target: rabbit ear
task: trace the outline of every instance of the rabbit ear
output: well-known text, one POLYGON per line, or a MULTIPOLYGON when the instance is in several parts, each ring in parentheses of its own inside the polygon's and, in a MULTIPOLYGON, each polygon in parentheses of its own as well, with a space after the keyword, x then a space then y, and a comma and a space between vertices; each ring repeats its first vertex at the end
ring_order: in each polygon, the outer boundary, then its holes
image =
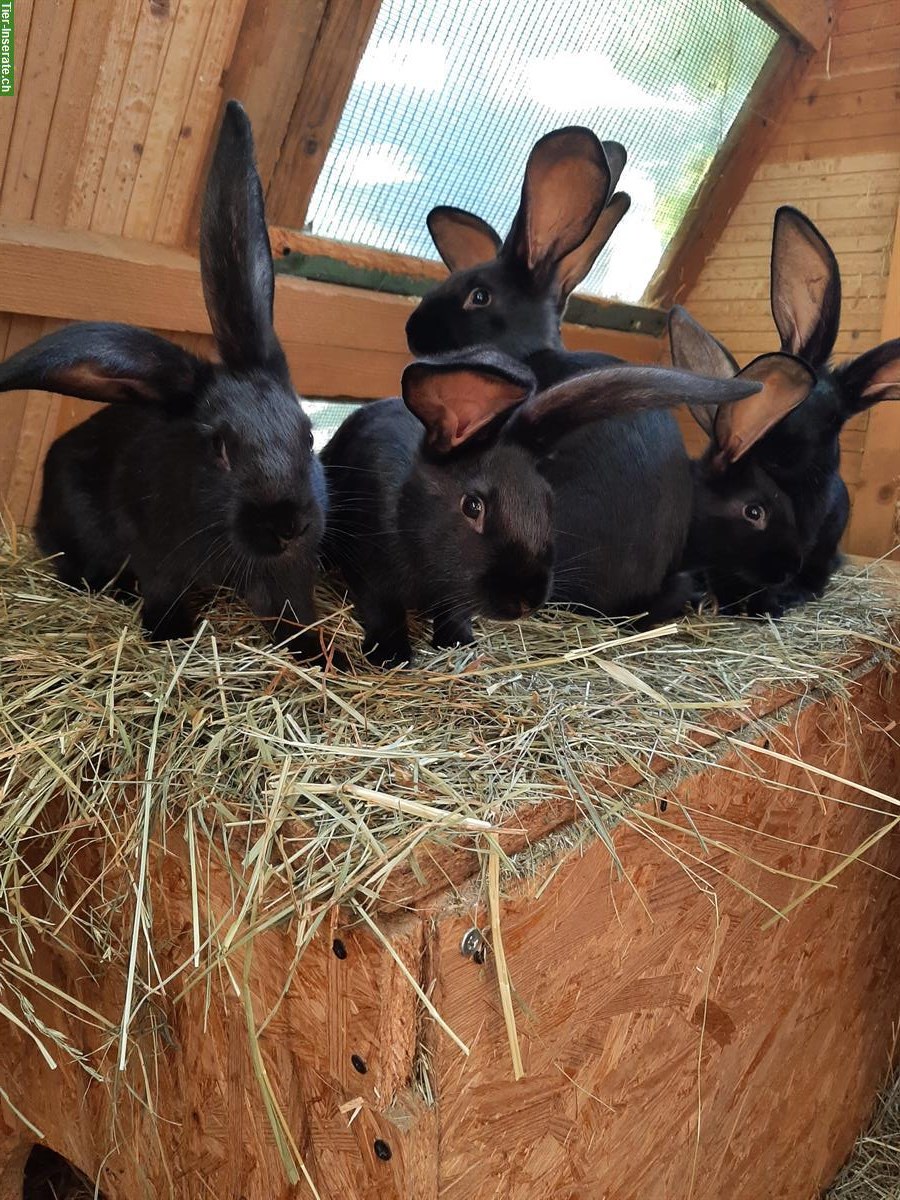
POLYGON ((602 141, 602 147, 606 158, 610 176, 607 195, 607 204, 611 203, 610 199, 617 186, 627 161, 627 151, 623 145, 614 141, 602 141))
POLYGON ((839 384, 844 406, 845 420, 880 401, 900 399, 900 339, 892 339, 859 356, 850 362, 835 368, 834 375, 839 384))
POLYGON ((205 300, 218 350, 227 366, 237 371, 261 367, 287 373, 286 362, 273 327, 274 276, 261 183, 255 166, 252 132, 247 114, 236 100, 227 104, 207 182, 201 221, 200 263, 205 300))
POLYGON ((597 257, 608 241, 620 221, 628 211, 631 201, 627 193, 617 193, 602 211, 596 221, 593 228, 583 242, 560 261, 557 268, 557 277, 560 293, 559 304, 562 305, 576 286, 586 277, 597 257))
MULTIPOLYGON (((702 326, 681 305, 674 305, 668 314, 668 329, 672 361, 675 366, 715 378, 728 379, 738 374, 738 365, 728 350, 702 326)), ((694 419, 709 436, 713 435, 716 412, 708 407, 688 405, 694 419)))
POLYGON ((582 127, 567 127, 546 135, 535 144, 528 159, 519 207, 502 252, 518 261, 540 282, 548 280, 561 259, 581 244, 591 231, 606 201, 611 177, 602 144, 590 130, 582 127))
POLYGON ((734 377, 739 371, 738 364, 727 349, 680 305, 674 305, 668 314, 668 329, 672 361, 677 367, 715 378, 725 379, 734 377))
POLYGON ((762 383, 762 390, 719 410, 716 415, 714 435, 718 450, 715 461, 720 468, 737 461, 779 421, 806 398, 817 380, 815 374, 809 366, 798 358, 782 353, 774 353, 755 358, 736 378, 762 383))
POLYGON ((45 336, 0 365, 0 390, 33 389, 56 392, 92 401, 162 407, 181 412, 205 385, 213 372, 210 365, 174 344, 146 330, 114 323, 76 323, 45 336))
POLYGON ((762 385, 751 379, 714 380, 676 369, 644 366, 623 365, 603 368, 568 379, 538 394, 515 413, 506 427, 506 434, 538 451, 544 451, 561 436, 584 424, 605 418, 670 407, 682 402, 714 406, 738 401, 760 390, 762 385))
POLYGON ((431 210, 426 219, 430 234, 441 257, 451 272, 466 269, 492 260, 496 257, 501 245, 501 238, 488 223, 475 215, 464 210, 448 206, 438 206, 431 210))
POLYGON ((831 354, 837 334, 840 319, 841 289, 839 269, 833 252, 825 239, 808 218, 792 207, 782 205, 775 215, 771 264, 771 304, 773 316, 781 339, 782 350, 800 356, 815 366, 822 366, 831 354))
POLYGON ((432 451, 444 455, 466 442, 498 416, 521 403, 534 391, 535 381, 529 370, 501 353, 485 347, 474 350, 415 361, 406 367, 402 377, 402 396, 408 408, 425 426, 427 444, 432 451))

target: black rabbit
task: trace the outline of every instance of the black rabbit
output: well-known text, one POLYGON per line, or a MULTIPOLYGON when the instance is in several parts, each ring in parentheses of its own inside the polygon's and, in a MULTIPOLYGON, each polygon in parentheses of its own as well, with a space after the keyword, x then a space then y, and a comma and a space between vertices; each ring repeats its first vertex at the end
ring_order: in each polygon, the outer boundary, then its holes
MULTIPOLYGON (((415 354, 448 351, 479 342, 494 344, 532 368, 542 388, 620 360, 605 354, 564 350, 559 328, 568 295, 587 273, 630 203, 625 193, 613 193, 626 153, 614 143, 602 144, 588 129, 573 127, 549 133, 534 145, 526 167, 520 205, 505 243, 479 217, 443 207, 429 213, 429 229, 452 275, 425 297, 406 323, 409 346, 415 354)), ((678 615, 695 592, 693 581, 680 567, 688 532, 693 491, 690 464, 674 414, 655 410, 597 422, 560 441, 543 468, 555 494, 558 565, 553 600, 610 616, 647 613, 647 623, 678 615)))
POLYGON ((202 218, 200 259, 204 294, 222 365, 205 361, 147 330, 111 323, 77 323, 41 339, 0 366, 0 390, 34 387, 110 404, 53 443, 47 456, 36 532, 39 545, 66 583, 98 590, 117 578, 122 587, 140 586, 144 630, 155 640, 188 636, 195 626, 195 595, 228 584, 242 594, 279 642, 291 636, 291 650, 304 655, 319 651, 318 636, 297 631, 314 621, 313 585, 324 522, 325 478, 312 449, 311 426, 298 401, 273 324, 274 278, 260 182, 254 163, 252 131, 244 109, 233 100, 227 105, 206 188, 202 218))
MULTIPOLYGON (((753 500, 740 507, 740 516, 718 546, 712 543, 710 528, 695 523, 690 549, 690 561, 712 560, 710 586, 723 606, 778 616, 788 608, 820 596, 840 561, 839 544, 849 518, 849 496, 840 474, 840 434, 846 421, 882 399, 900 399, 900 339, 893 339, 839 366, 828 366, 840 319, 840 275, 833 251, 814 225, 799 211, 785 205, 777 210, 774 226, 771 278, 771 305, 783 352, 800 357, 812 370, 813 384, 798 404, 784 393, 768 407, 754 397, 730 408, 722 423, 708 411, 694 414, 714 440, 700 467, 706 484, 722 504, 747 495, 748 482, 756 489, 753 500), (787 529, 792 520, 796 530, 796 548, 791 559, 787 529), (748 539, 759 556, 752 570, 748 539)), ((674 310, 669 324, 674 362, 725 379, 738 369, 729 352, 680 310, 674 310)), ((701 503, 699 513, 708 512, 710 505, 701 503)))
POLYGON ((403 372, 403 401, 391 398, 363 406, 344 422, 322 453, 332 499, 325 557, 343 572, 364 629, 364 652, 379 665, 394 665, 412 659, 405 614, 415 609, 433 618, 433 645, 440 647, 472 641, 471 619, 477 613, 500 620, 517 620, 540 606, 550 594, 558 548, 554 495, 541 470, 559 443, 577 429, 615 413, 660 408, 687 398, 697 403, 715 403, 748 395, 760 387, 749 379, 720 382, 662 368, 623 366, 607 368, 534 394, 535 380, 527 368, 492 348, 475 348, 412 364, 403 372))
POLYGON ((416 355, 428 355, 489 343, 532 367, 540 386, 547 386, 567 376, 619 360, 613 356, 588 352, 573 355, 563 349, 559 327, 568 297, 586 275, 631 203, 626 193, 612 193, 627 159, 624 148, 616 142, 601 143, 588 128, 568 127, 543 136, 533 147, 526 166, 520 205, 505 243, 487 222, 473 214, 448 206, 435 207, 427 216, 428 227, 439 253, 452 273, 449 279, 432 290, 411 315, 406 326, 409 349, 416 355))

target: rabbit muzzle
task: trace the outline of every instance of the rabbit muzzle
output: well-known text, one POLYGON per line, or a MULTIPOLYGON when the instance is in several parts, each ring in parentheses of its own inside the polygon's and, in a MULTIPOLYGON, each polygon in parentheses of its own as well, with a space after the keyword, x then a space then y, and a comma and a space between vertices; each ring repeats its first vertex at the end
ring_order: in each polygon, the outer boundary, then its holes
POLYGON ((316 507, 310 505, 302 506, 291 500, 281 500, 270 503, 244 503, 239 512, 237 522, 238 536, 249 552, 256 557, 267 558, 279 556, 321 532, 321 517, 316 507))

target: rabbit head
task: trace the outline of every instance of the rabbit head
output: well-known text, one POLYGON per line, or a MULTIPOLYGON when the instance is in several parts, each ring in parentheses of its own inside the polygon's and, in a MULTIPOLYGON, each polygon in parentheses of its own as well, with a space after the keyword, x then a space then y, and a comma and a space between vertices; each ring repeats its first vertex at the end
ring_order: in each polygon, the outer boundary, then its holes
POLYGON ((403 372, 402 391, 407 408, 423 423, 425 434, 416 466, 405 482, 398 503, 398 525, 407 540, 410 560, 421 564, 428 604, 439 605, 449 597, 459 597, 469 610, 497 620, 518 619, 546 602, 552 583, 553 537, 551 488, 537 471, 530 451, 503 436, 502 428, 512 410, 534 394, 535 381, 528 369, 490 348, 477 348, 463 356, 449 355, 413 363, 403 372))
POLYGON ((242 107, 233 100, 227 105, 207 184, 202 216, 200 258, 204 295, 221 363, 210 363, 150 331, 114 323, 75 323, 38 341, 0 366, 0 390, 35 387, 117 406, 133 406, 140 411, 150 476, 160 466, 148 459, 161 435, 160 453, 177 456, 185 502, 192 500, 206 511, 206 521, 228 536, 239 554, 269 561, 302 544, 315 546, 322 534, 324 491, 321 469, 313 454, 311 426, 298 401, 273 324, 274 278, 260 181, 255 167, 251 126, 242 107))
POLYGON ((561 346, 559 324, 570 293, 586 275, 631 203, 626 193, 612 194, 626 161, 625 149, 616 142, 601 143, 589 129, 569 126, 546 135, 533 146, 526 168, 520 204, 505 242, 483 219, 457 208, 443 206, 432 209, 427 218, 433 241, 452 275, 424 298, 406 323, 407 340, 413 354, 428 355, 488 343, 523 361, 540 350, 561 346))
POLYGON ((673 362, 678 366, 724 380, 738 375, 759 380, 763 390, 722 408, 689 406, 693 416, 711 439, 703 456, 694 466, 695 500, 688 554, 692 566, 727 568, 730 573, 750 586, 775 586, 785 583, 801 568, 803 548, 792 498, 771 473, 757 451, 776 428, 805 403, 817 380, 810 366, 785 351, 757 357, 741 372, 731 354, 679 305, 669 313, 669 333, 673 362))

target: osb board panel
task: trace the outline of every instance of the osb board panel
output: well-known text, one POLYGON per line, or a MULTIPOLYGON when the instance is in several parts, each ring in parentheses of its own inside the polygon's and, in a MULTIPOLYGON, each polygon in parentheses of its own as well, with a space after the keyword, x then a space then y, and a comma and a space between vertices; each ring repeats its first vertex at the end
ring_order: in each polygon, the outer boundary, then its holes
MULTIPOLYGON (((564 1200, 813 1200, 847 1154, 887 1068, 900 1001, 900 960, 896 954, 898 885, 900 838, 888 835, 859 865, 849 868, 772 930, 763 928, 768 914, 742 887, 781 907, 807 887, 790 876, 820 877, 889 818, 866 811, 866 800, 846 788, 821 788, 804 772, 778 765, 771 777, 811 789, 807 797, 733 776, 696 775, 677 794, 702 834, 735 847, 744 860, 715 849, 689 863, 694 879, 637 827, 619 827, 613 842, 628 879, 616 876, 607 849, 597 842, 560 869, 536 902, 534 894, 547 877, 517 889, 503 906, 502 931, 513 988, 526 1077, 513 1083, 507 1039, 490 964, 480 968, 459 954, 460 939, 473 922, 489 924, 483 910, 439 922, 436 957, 440 1011, 473 1051, 467 1060, 443 1039, 437 1045, 442 1200, 489 1196, 502 1200, 550 1196, 564 1200)), ((900 767, 900 749, 876 729, 894 713, 872 679, 862 707, 874 723, 833 705, 808 707, 785 739, 810 762, 894 791, 900 767)), ((678 837, 687 817, 670 802, 668 838, 696 855, 696 839, 678 837)))
MULTIPOLYGON (((781 119, 764 158, 703 269, 698 282, 682 302, 743 362, 778 345, 769 307, 769 268, 773 215, 780 204, 794 204, 814 220, 835 250, 841 268, 843 289, 842 322, 834 354, 837 360, 858 354, 897 332, 882 332, 894 227, 900 196, 900 74, 900 6, 893 0, 862 4, 852 0, 838 0, 832 36, 810 64, 797 93, 781 119)), ((868 459, 866 471, 879 470, 877 480, 863 474, 866 418, 842 438, 844 476, 853 496, 858 485, 885 504, 883 488, 896 497, 900 443, 893 465, 882 455, 868 459)), ((855 522, 846 547, 875 555, 890 550, 890 533, 885 529, 877 545, 863 539, 855 522)), ((687 417, 683 424, 688 447, 698 450, 704 442, 687 417)))
MULTIPOLYGON (((0 1024, 0 1052, 11 1100, 44 1130, 48 1143, 90 1174, 103 1167, 108 1200, 151 1194, 185 1200, 204 1194, 278 1200, 309 1194, 284 1182, 247 1051, 246 1014, 236 993, 246 967, 255 1025, 268 1019, 259 1046, 274 1096, 323 1200, 454 1200, 473 1197, 633 1200, 810 1200, 849 1147, 887 1064, 900 972, 895 946, 900 844, 889 836, 771 931, 763 928, 768 912, 746 889, 780 907, 806 887, 795 877, 818 878, 886 821, 849 789, 817 789, 814 777, 778 767, 771 777, 809 788, 809 796, 706 770, 684 782, 666 813, 669 840, 679 845, 687 811, 710 849, 691 863, 693 879, 636 827, 621 825, 613 838, 628 879, 615 876, 606 847, 591 843, 580 857, 545 864, 538 880, 512 886, 501 911, 527 1077, 514 1084, 491 959, 482 967, 459 954, 462 934, 485 914, 449 893, 446 912, 435 920, 408 915, 384 926, 395 952, 472 1051, 468 1059, 421 1014, 397 963, 367 934, 334 926, 313 942, 286 991, 283 985, 294 953, 291 929, 263 935, 247 965, 236 950, 230 978, 219 972, 177 1004, 157 994, 144 998, 131 1037, 146 1051, 159 1050, 149 1076, 158 1122, 117 1088, 118 1141, 112 1133, 110 1096, 64 1060, 52 1074, 27 1037, 0 1024), (427 1049, 438 1107, 427 1111, 409 1089, 419 1046, 427 1049), (359 1098, 363 1107, 353 1122, 341 1107, 359 1098), (390 1146, 390 1160, 375 1156, 375 1138, 390 1146), (346 957, 333 954, 332 937, 343 939, 346 957), (727 857, 716 845, 723 840, 740 853, 727 857), (362 1056, 367 1071, 353 1069, 352 1055, 362 1056)), ((896 787, 900 747, 881 731, 897 711, 887 671, 876 668, 861 680, 852 710, 835 701, 808 704, 798 719, 771 730, 772 744, 794 746, 808 761, 887 790, 896 787)), ((190 902, 180 839, 173 838, 152 890, 156 957, 162 975, 191 951, 190 902)), ((74 959, 39 946, 37 969, 55 985, 118 1021, 122 986, 102 976, 99 990, 74 959)), ((0 1103, 0 1172, 18 1170, 33 1135, 0 1103)), ((104 1034, 68 1021, 56 1007, 38 998, 37 1013, 81 1049, 96 1050, 104 1034)), ((235 913, 228 878, 215 866, 210 873, 212 907, 225 929, 235 913)), ((85 879, 97 880, 99 864, 82 850, 85 879)), ((106 863, 106 893, 123 882, 106 863)), ((147 1084, 136 1070, 127 1080, 142 1095, 147 1084)), ((696 839, 683 838, 684 850, 698 855, 696 839)))
MULTIPOLYGON (((415 995, 396 960, 374 939, 340 929, 347 956, 340 958, 332 950, 332 930, 317 938, 304 954, 301 970, 291 977, 295 929, 261 935, 248 962, 239 948, 232 953, 230 974, 216 970, 176 1004, 138 989, 135 1016, 129 1031, 134 1055, 126 1076, 115 1075, 124 988, 120 977, 94 961, 100 983, 92 981, 76 956, 38 944, 34 970, 43 980, 108 1018, 111 1034, 71 1019, 43 996, 31 996, 40 1019, 66 1033, 72 1045, 109 1071, 114 1087, 96 1086, 61 1053, 54 1072, 20 1031, 0 1021, 0 1058, 7 1097, 43 1132, 48 1144, 93 1178, 102 1170, 106 1200, 131 1200, 144 1195, 190 1200, 206 1194, 257 1200, 282 1200, 310 1193, 287 1183, 250 1055, 244 995, 251 997, 255 1028, 267 1024, 259 1039, 261 1059, 288 1132, 308 1166, 323 1199, 436 1200, 436 1121, 410 1090, 419 1026, 415 995), (383 1139, 394 1149, 390 1161, 381 1161, 374 1152, 375 1139, 383 1139), (352 1123, 339 1106, 357 1097, 363 1109, 352 1123), (138 1051, 145 1056, 146 1075, 135 1060, 138 1051)), ((188 872, 176 838, 168 857, 153 864, 154 955, 163 977, 191 956, 193 942, 188 872)), ((390 927, 392 949, 407 971, 419 975, 425 929, 418 920, 403 919, 390 927)), ((204 896, 223 932, 238 915, 226 872, 212 869, 204 896)), ((0 1180, 5 1157, 16 1159, 35 1139, 0 1100, 0 1180)), ((80 865, 89 904, 92 881, 102 877, 106 890, 129 887, 114 867, 83 851, 80 865)), ((69 926, 67 941, 79 940, 69 926)))

